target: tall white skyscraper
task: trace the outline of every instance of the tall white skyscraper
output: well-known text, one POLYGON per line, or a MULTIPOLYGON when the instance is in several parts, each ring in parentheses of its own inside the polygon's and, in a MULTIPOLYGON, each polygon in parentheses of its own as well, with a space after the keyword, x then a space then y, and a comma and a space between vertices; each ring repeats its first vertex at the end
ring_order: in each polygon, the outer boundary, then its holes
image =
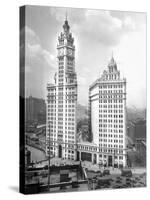
POLYGON ((113 57, 112 57, 108 65, 107 70, 104 70, 101 76, 90 86, 89 91, 89 107, 90 113, 89 115, 91 124, 90 125, 90 129, 92 133, 93 137, 93 143, 99 147, 99 154, 97 158, 97 163, 101 162, 106 164, 109 166, 125 166, 126 164, 126 105, 126 79, 120 77, 120 72, 117 68, 117 65, 113 57))
POLYGON ((54 156, 74 160, 76 159, 76 118, 77 96, 77 79, 75 69, 75 52, 74 39, 70 31, 70 27, 68 23, 67 19, 66 19, 63 26, 63 30, 58 38, 58 42, 57 49, 58 53, 57 58, 58 69, 55 75, 54 79, 55 83, 47 85, 47 116, 46 139, 46 150, 47 156, 49 151, 49 134, 50 136, 50 152, 51 156, 54 156))

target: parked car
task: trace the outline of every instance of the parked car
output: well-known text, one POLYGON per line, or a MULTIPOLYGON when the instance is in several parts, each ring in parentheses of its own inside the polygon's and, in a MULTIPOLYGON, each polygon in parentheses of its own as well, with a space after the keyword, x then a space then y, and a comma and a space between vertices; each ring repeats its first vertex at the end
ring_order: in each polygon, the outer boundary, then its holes
POLYGON ((106 169, 103 171, 103 175, 105 176, 106 175, 110 175, 110 170, 106 169))
POLYGON ((128 177, 132 177, 132 171, 129 169, 122 169, 121 174, 123 176, 128 177))

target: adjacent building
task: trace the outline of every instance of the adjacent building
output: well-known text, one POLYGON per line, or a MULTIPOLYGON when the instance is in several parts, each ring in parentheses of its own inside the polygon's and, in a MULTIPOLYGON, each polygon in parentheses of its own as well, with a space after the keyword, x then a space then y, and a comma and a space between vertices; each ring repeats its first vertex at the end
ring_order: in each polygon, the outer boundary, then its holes
POLYGON ((54 84, 47 84, 47 112, 46 143, 47 143, 46 147, 46 151, 47 155, 50 153, 51 156, 56 156, 61 158, 75 160, 76 158, 76 124, 77 90, 77 78, 75 70, 75 52, 74 39, 70 31, 70 27, 68 23, 67 19, 66 19, 63 26, 63 30, 60 34, 58 38, 57 53, 57 63, 58 69, 54 77, 54 84))
POLYGON ((37 98, 30 96, 29 97, 25 99, 25 119, 26 123, 32 123, 36 122, 38 124, 45 124, 46 122, 46 114, 45 116, 46 110, 46 106, 45 101, 46 100, 37 98))
POLYGON ((135 121, 131 121, 128 123, 127 130, 127 134, 128 138, 130 138, 132 142, 131 144, 136 144, 136 142, 137 140, 146 141, 146 120, 144 119, 138 119, 135 121))
POLYGON ((108 166, 126 166, 126 79, 120 77, 120 72, 117 68, 117 65, 113 57, 112 57, 108 65, 107 70, 104 70, 102 74, 89 88, 89 108, 90 130, 93 136, 93 143, 97 145, 98 149, 96 154, 97 158, 96 157, 97 163, 104 163, 108 166))

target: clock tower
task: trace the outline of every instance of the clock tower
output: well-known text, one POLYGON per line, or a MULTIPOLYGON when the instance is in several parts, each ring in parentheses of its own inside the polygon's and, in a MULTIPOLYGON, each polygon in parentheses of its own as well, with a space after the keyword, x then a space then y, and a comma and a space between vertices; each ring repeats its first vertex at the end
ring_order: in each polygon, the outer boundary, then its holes
MULTIPOLYGON (((57 58, 58 69, 54 78, 56 83, 53 85, 48 84, 47 91, 48 89, 48 97, 47 106, 50 106, 46 109, 48 110, 47 115, 47 140, 49 137, 49 129, 50 131, 50 141, 51 139, 50 151, 51 155, 62 158, 67 159, 76 160, 76 118, 77 96, 77 78, 75 70, 75 52, 74 39, 70 31, 70 27, 68 23, 67 19, 66 19, 63 26, 63 30, 60 34, 58 38, 57 51, 58 49, 57 58), (49 128, 48 124, 51 124, 51 128, 49 128), (52 99, 54 100, 52 103, 52 99)), ((47 154, 49 149, 47 144, 47 154)))
MULTIPOLYGON (((70 32, 70 27, 68 23, 67 19, 66 19, 63 26, 63 31, 58 38, 58 43, 57 47, 58 53, 57 59, 58 57, 58 65, 60 66, 63 60, 64 63, 63 68, 63 70, 64 74, 61 74, 62 72, 62 67, 60 71, 59 67, 57 72, 62 75, 61 77, 65 78, 64 82, 62 83, 76 82, 75 64, 75 53, 74 38, 73 38, 71 33, 70 32)), ((61 81, 58 83, 61 84, 61 81)))

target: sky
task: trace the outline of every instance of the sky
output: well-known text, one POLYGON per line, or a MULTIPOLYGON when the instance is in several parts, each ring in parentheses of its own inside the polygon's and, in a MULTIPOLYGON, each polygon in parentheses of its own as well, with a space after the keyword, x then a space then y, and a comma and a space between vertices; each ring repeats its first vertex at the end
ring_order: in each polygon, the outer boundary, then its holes
POLYGON ((25 45, 25 88, 26 96, 32 96, 46 99, 47 92, 46 87, 47 83, 54 83, 54 75, 57 70, 57 51, 56 47, 58 42, 58 36, 62 31, 66 13, 71 32, 74 38, 76 51, 75 52, 75 65, 78 83, 78 102, 83 105, 88 105, 88 88, 96 79, 100 77, 104 69, 107 69, 107 66, 111 58, 113 51, 113 56, 121 73, 121 75, 127 79, 127 106, 131 108, 137 108, 141 109, 146 108, 146 13, 127 12, 115 11, 97 10, 53 7, 35 6, 26 6, 25 45))

